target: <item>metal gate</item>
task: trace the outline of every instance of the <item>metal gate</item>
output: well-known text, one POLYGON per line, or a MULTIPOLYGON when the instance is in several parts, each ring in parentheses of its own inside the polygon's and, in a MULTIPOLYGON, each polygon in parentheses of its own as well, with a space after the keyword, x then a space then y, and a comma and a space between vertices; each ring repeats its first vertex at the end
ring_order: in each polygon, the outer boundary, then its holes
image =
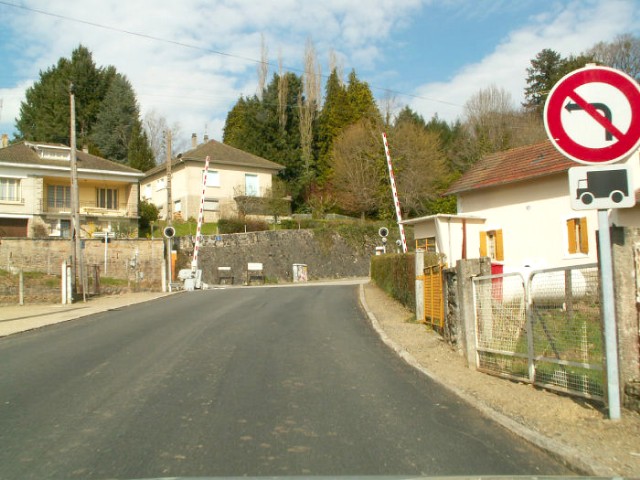
POLYGON ((443 329, 445 320, 444 309, 443 274, 444 265, 434 265, 424 268, 424 274, 421 278, 424 286, 424 322, 435 328, 443 329))
POLYGON ((518 273, 476 277, 473 282, 474 290, 477 369, 490 373, 589 398, 603 399, 603 340, 602 336, 597 265, 591 264, 583 266, 533 271, 526 278, 518 273))

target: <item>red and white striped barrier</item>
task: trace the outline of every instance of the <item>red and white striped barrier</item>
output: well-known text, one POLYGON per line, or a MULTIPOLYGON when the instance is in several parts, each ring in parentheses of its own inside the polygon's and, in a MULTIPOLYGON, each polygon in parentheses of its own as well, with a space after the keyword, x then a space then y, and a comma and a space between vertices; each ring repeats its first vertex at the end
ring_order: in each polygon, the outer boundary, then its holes
POLYGON ((204 217, 204 206, 206 193, 207 177, 209 167, 210 157, 206 156, 202 184, 202 190, 200 206, 197 224, 196 238, 195 241, 193 257, 191 264, 192 277, 195 277, 198 264, 198 255, 201 242, 201 230, 204 217))
POLYGON ((401 223, 402 217, 400 205, 396 187, 389 148, 386 133, 383 132, 382 135, 385 151, 389 173, 394 203, 400 235, 402 243, 403 253, 407 253, 407 246, 404 228, 403 224, 401 223))

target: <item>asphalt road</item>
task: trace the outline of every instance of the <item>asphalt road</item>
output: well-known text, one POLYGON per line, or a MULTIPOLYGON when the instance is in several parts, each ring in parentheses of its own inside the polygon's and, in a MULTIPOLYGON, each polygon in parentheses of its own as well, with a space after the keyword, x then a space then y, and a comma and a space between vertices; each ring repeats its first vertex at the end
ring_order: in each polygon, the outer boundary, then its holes
POLYGON ((357 304, 356 286, 310 286, 306 287, 230 289, 184 293, 74 321, 0 339, 0 479, 57 478, 139 478, 179 476, 370 475, 570 474, 557 462, 485 418, 451 394, 402 362, 377 338, 357 304))

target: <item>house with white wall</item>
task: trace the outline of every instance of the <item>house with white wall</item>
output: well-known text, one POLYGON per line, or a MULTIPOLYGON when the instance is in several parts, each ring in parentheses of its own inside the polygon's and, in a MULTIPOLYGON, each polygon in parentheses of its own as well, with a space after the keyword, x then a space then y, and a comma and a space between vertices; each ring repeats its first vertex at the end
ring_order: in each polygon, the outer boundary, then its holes
MULTIPOLYGON (((179 218, 185 220, 198 217, 202 195, 204 166, 206 157, 210 159, 205 193, 204 210, 204 222, 215 222, 221 218, 235 215, 238 210, 237 199, 243 197, 264 197, 272 187, 272 177, 285 168, 281 165, 214 140, 209 140, 199 145, 195 145, 195 137, 193 148, 171 160, 170 195, 171 201, 170 210, 174 219, 179 218)), ((166 162, 146 172, 141 182, 141 198, 159 207, 161 218, 167 219, 167 203, 168 197, 167 166, 166 162)))
MULTIPOLYGON (((70 146, 50 143, 25 141, 9 145, 4 136, 0 153, 0 237, 70 237, 71 231, 71 151, 70 146)), ((137 236, 138 222, 138 182, 143 175, 140 171, 119 163, 78 150, 76 154, 77 164, 80 228, 80 237, 89 238, 96 232, 111 232, 123 236, 137 236)))
MULTIPOLYGON (((428 246, 445 255, 447 264, 452 265, 459 259, 487 256, 504 272, 526 268, 549 268, 597 262, 596 240, 597 210, 572 210, 571 205, 567 170, 578 164, 561 155, 549 141, 539 143, 492 154, 480 160, 450 187, 447 194, 457 196, 457 215, 437 215, 407 220, 403 224, 414 225, 414 235, 419 246, 428 246)), ((634 221, 640 225, 640 208, 612 210, 609 217, 612 224, 631 226, 634 221)), ((631 167, 636 191, 640 178, 638 153, 626 160, 631 167)))

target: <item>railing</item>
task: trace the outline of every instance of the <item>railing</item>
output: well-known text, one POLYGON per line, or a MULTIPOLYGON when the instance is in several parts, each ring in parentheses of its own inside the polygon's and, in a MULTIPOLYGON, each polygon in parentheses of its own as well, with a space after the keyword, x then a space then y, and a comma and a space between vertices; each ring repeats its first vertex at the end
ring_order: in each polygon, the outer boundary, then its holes
MULTIPOLYGON (((81 215, 94 216, 108 216, 129 217, 133 217, 137 215, 137 204, 124 202, 120 203, 114 208, 107 208, 99 206, 96 202, 80 202, 80 207, 79 212, 81 215)), ((69 205, 52 205, 45 201, 43 201, 43 206, 42 211, 46 213, 64 213, 71 214, 71 209, 69 205)))

